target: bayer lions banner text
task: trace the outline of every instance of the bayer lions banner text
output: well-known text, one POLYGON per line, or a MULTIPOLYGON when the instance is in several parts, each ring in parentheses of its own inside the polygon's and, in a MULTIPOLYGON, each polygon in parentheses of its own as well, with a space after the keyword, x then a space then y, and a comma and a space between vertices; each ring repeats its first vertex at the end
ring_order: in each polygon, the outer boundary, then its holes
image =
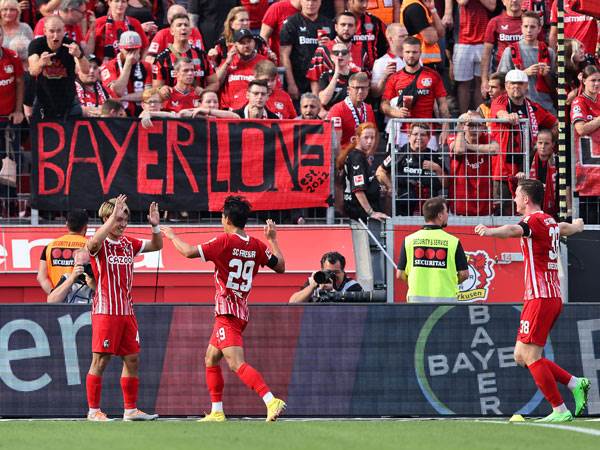
MULTIPOLYGON (((251 306, 250 321, 244 335, 245 356, 248 362, 259 369, 275 394, 287 401, 286 416, 375 416, 452 415, 495 416, 512 414, 545 415, 551 411, 527 370, 516 365, 512 357, 521 305, 320 305, 251 306)), ((86 412, 85 378, 91 359, 91 323, 89 307, 77 305, 1 305, 0 310, 0 416, 83 417, 86 412)), ((211 305, 178 306, 138 305, 136 309, 141 339, 140 408, 166 416, 200 415, 211 406, 204 375, 204 352, 213 327, 214 309, 211 305)), ((597 305, 566 304, 544 349, 545 356, 575 375, 588 377, 591 381, 587 414, 600 414, 600 310, 597 305)), ((223 403, 229 416, 264 416, 264 403, 228 369, 223 361, 225 384, 223 403)), ((122 413, 122 396, 119 384, 121 361, 115 357, 104 374, 101 408, 114 417, 122 413)), ((573 411, 573 397, 564 386, 559 386, 566 404, 573 411)))
POLYGON ((153 120, 151 128, 143 128, 139 121, 131 119, 87 119, 70 122, 38 122, 33 128, 33 204, 40 210, 66 210, 72 208, 95 210, 103 199, 125 193, 129 195, 129 207, 135 210, 145 210, 151 201, 160 201, 161 207, 170 210, 220 211, 225 197, 231 194, 244 195, 251 201, 255 210, 266 210, 311 207, 325 207, 330 191, 331 143, 331 123, 318 121, 287 121, 206 119, 183 120, 153 120))

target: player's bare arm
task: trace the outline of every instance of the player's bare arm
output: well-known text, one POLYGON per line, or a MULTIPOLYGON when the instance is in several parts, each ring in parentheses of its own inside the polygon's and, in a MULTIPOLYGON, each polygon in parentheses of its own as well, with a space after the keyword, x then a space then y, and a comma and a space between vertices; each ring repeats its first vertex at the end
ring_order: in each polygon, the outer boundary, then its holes
POLYGON ((458 271, 457 274, 458 284, 460 284, 467 279, 468 279, 469 275, 469 270, 460 270, 462 271, 458 271))
POLYGON ((163 243, 162 234, 159 226, 160 222, 160 217, 158 204, 156 202, 152 202, 149 208, 149 212, 147 216, 148 221, 152 227, 152 240, 145 244, 142 253, 157 251, 163 249, 163 243))
POLYGON ((273 255, 277 257, 278 261, 276 266, 271 269, 280 274, 285 272, 285 260, 277 241, 277 232, 275 222, 270 219, 268 219, 264 228, 265 239, 269 242, 273 255))
POLYGON ((125 214, 127 196, 121 193, 116 199, 115 205, 112 213, 104 223, 87 242, 87 248, 91 255, 96 255, 105 240, 116 223, 119 217, 125 214))
POLYGON ((190 244, 184 241, 177 236, 171 227, 165 226, 161 226, 160 229, 163 235, 172 242, 176 250, 183 256, 187 258, 195 258, 200 257, 199 251, 197 247, 190 244))
POLYGON ((561 236, 570 236, 577 233, 584 231, 584 224, 583 219, 579 218, 574 220, 573 223, 561 222, 558 224, 561 236))
POLYGON ((396 278, 406 282, 408 281, 408 277, 407 273, 403 270, 397 270, 396 273, 396 278))
POLYGON ((492 228, 479 224, 474 229, 475 233, 481 236, 486 237, 494 237, 503 239, 508 238, 514 238, 523 236, 523 228, 518 225, 505 225, 500 227, 492 228))

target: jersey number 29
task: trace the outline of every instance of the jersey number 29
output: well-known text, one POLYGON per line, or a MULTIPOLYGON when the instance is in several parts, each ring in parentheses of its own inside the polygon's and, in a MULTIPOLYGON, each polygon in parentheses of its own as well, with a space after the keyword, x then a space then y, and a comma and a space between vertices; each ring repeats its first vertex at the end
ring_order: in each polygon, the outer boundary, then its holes
POLYGON ((232 269, 229 274, 226 286, 228 288, 236 291, 247 292, 250 290, 252 285, 253 271, 256 261, 250 260, 244 262, 239 259, 231 259, 228 266, 232 269))

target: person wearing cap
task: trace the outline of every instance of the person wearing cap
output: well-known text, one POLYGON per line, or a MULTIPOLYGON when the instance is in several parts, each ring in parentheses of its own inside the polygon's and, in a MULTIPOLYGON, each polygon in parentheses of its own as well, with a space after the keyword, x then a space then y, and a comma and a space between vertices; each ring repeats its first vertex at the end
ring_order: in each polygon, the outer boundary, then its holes
POLYGON ((491 118, 498 119, 505 119, 508 123, 496 123, 492 125, 492 140, 498 142, 501 151, 493 157, 493 167, 492 171, 495 206, 495 214, 504 215, 513 215, 513 195, 516 188, 516 173, 524 171, 524 158, 532 154, 537 138, 538 131, 543 128, 551 129, 555 139, 558 134, 558 122, 555 116, 527 97, 528 89, 528 75, 523 71, 514 68, 506 74, 505 81, 506 92, 494 99, 491 105, 491 118), (523 133, 527 131, 529 135, 529 147, 525 148, 526 139, 523 133), (523 128, 520 119, 528 119, 528 128, 523 128))
POLYGON ((122 33, 119 42, 119 52, 116 58, 110 60, 101 66, 101 76, 102 84, 112 98, 122 100, 125 108, 130 116, 137 115, 140 111, 139 106, 135 104, 141 102, 144 89, 151 87, 151 68, 149 64, 141 60, 142 40, 139 34, 134 31, 127 31, 122 33))
POLYGON ((90 35, 94 35, 94 47, 89 50, 94 53, 103 64, 117 56, 119 49, 119 35, 127 31, 134 31, 141 37, 141 53, 149 46, 149 42, 141 23, 137 19, 125 15, 128 4, 127 0, 108 0, 108 4, 109 10, 106 16, 101 17, 97 19, 95 28, 91 28, 87 33, 86 40, 90 39, 90 35))
POLYGON ((87 74, 82 72, 77 65, 76 72, 77 77, 75 81, 75 86, 78 98, 82 108, 84 116, 97 117, 101 115, 101 107, 108 98, 108 95, 99 80, 99 67, 97 58, 93 54, 86 57, 89 62, 89 71, 87 74))
POLYGON ((539 39, 538 36, 542 28, 540 15, 533 11, 527 11, 522 14, 522 33, 523 37, 520 41, 511 43, 504 51, 497 70, 505 73, 514 68, 524 71, 528 76, 529 83, 528 90, 530 99, 541 105, 552 114, 556 114, 552 93, 556 91, 556 85, 553 74, 557 72, 555 53, 544 41, 539 39))
POLYGON ((64 23, 59 16, 48 16, 45 21, 44 30, 45 36, 32 40, 29 47, 29 72, 35 80, 35 88, 36 96, 34 101, 33 116, 38 119, 64 119, 68 117, 80 116, 82 112, 75 90, 75 60, 78 60, 79 66, 82 73, 88 73, 89 65, 80 46, 64 34, 64 23))
MULTIPOLYGON (((201 88, 207 88, 218 89, 218 81, 213 69, 204 50, 191 46, 189 40, 191 29, 189 18, 186 14, 176 14, 172 19, 170 26, 170 31, 173 36, 173 44, 170 45, 157 56, 152 68, 153 87, 160 87, 164 86, 171 87, 175 86, 176 82, 174 75, 174 65, 178 58, 185 57, 190 59, 194 62, 195 78, 194 86, 201 88)), ((165 89, 162 94, 167 98, 170 90, 165 89)))
POLYGON ((234 32, 234 44, 229 51, 226 58, 218 72, 219 74, 224 68, 224 75, 218 79, 222 85, 221 98, 221 106, 225 109, 236 110, 243 107, 247 103, 246 92, 249 82, 254 79, 254 69, 257 63, 268 60, 266 57, 257 53, 254 36, 249 29, 241 29, 234 32))
POLYGON ((264 80, 253 80, 249 82, 246 95, 248 100, 248 102, 244 108, 232 111, 242 118, 249 119, 280 119, 277 115, 270 111, 266 107, 266 103, 268 99, 268 83, 264 80))

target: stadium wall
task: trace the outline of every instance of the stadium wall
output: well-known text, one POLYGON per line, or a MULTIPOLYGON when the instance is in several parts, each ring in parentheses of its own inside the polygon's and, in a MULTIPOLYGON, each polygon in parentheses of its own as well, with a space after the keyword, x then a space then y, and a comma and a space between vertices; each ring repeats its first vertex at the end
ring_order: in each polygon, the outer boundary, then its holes
MULTIPOLYGON (((317 304, 304 306, 253 306, 245 338, 246 359, 261 371, 274 392, 288 401, 289 416, 371 416, 547 414, 549 408, 525 369, 515 366, 512 355, 520 305, 378 305, 362 306, 317 304)), ((90 361, 91 330, 89 308, 75 305, 21 305, 0 305, 0 416, 48 417, 83 416, 86 410, 85 377, 90 361)), ((195 416, 209 410, 210 402, 205 384, 203 356, 212 329, 213 313, 212 307, 200 305, 138 305, 137 312, 142 346, 140 408, 167 416, 195 416)), ((600 414, 599 380, 600 364, 600 306, 570 304, 565 307, 546 347, 546 355, 573 373, 591 378, 589 414, 600 414)), ((261 416, 265 413, 262 401, 223 366, 225 381, 224 404, 228 415, 261 416)), ((112 415, 121 414, 122 400, 119 384, 120 361, 112 361, 104 377, 102 408, 112 415)), ((573 407, 572 397, 561 387, 567 406, 573 407)))

